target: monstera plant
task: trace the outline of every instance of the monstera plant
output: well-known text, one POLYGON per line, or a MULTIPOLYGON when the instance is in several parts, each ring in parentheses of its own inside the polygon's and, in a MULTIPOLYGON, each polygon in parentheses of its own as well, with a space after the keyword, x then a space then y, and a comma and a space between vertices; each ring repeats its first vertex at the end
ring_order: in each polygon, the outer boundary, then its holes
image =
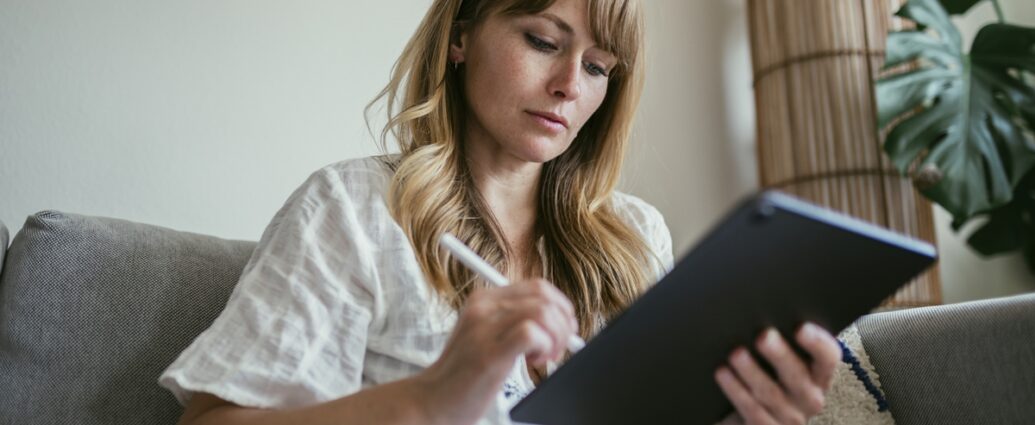
POLYGON ((895 15, 916 23, 914 29, 890 33, 887 41, 885 74, 876 84, 879 128, 888 131, 884 148, 898 170, 911 176, 918 189, 928 198, 945 208, 953 217, 953 229, 957 231, 974 219, 984 222, 968 237, 968 244, 979 253, 986 255, 1022 250, 1031 271, 1035 272, 1035 133, 1035 28, 1006 24, 999 3, 993 0, 999 21, 982 27, 974 38, 969 52, 964 51, 960 33, 950 20, 951 15, 964 13, 982 0, 909 0, 895 15))

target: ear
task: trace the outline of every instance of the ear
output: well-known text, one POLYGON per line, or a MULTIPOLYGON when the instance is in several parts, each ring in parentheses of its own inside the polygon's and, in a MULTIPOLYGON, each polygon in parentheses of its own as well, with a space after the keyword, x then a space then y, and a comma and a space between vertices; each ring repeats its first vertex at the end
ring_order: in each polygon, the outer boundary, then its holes
POLYGON ((450 62, 456 64, 465 62, 465 49, 468 33, 461 23, 456 23, 450 37, 449 53, 448 57, 450 62))

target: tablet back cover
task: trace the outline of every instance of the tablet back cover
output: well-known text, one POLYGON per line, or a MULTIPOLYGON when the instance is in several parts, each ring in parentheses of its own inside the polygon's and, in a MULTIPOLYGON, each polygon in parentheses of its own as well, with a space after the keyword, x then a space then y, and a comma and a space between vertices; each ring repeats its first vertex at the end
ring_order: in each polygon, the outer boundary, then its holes
POLYGON ((715 424, 733 410, 713 378, 714 372, 736 346, 750 346, 765 326, 773 326, 790 336, 801 322, 809 320, 835 333, 868 312, 935 261, 934 247, 775 192, 765 192, 744 201, 663 278, 613 321, 585 347, 510 411, 513 421, 547 425, 674 424, 715 424))

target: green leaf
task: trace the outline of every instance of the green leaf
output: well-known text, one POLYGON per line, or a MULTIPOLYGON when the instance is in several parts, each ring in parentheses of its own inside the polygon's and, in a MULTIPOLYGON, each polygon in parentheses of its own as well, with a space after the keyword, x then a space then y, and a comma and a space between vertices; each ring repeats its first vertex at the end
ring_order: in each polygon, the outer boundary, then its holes
POLYGON ((957 52, 961 51, 961 37, 957 29, 952 23, 946 10, 935 0, 909 0, 895 15, 911 20, 917 24, 920 31, 925 31, 929 28, 934 30, 946 44, 950 48, 957 52))
POLYGON ((1021 249, 1030 267, 1035 265, 1032 248, 1035 241, 1035 196, 1035 172, 1029 172, 1018 185, 1014 192, 1014 196, 1010 203, 994 210, 987 214, 987 220, 982 226, 968 236, 967 242, 977 253, 988 256, 1010 252, 1021 249))
POLYGON ((1035 274, 1035 249, 1032 248, 1032 245, 1026 245, 1022 252, 1024 258, 1027 266, 1030 273, 1035 274))
POLYGON ((939 0, 941 4, 948 13, 954 15, 958 15, 963 14, 969 10, 973 6, 983 0, 939 0))
POLYGON ((896 73, 879 80, 876 85, 878 125, 883 128, 894 122, 883 147, 895 166, 904 173, 927 169, 925 183, 919 188, 927 197, 941 205, 954 216, 954 223, 962 224, 973 216, 1006 204, 1012 199, 1015 185, 1035 166, 1035 144, 1030 129, 1035 128, 1035 87, 1022 76, 1022 72, 1035 73, 1035 29, 1003 24, 988 25, 978 32, 969 55, 963 53, 960 36, 939 0, 909 0, 896 14, 918 23, 919 30, 891 33, 888 39, 886 68, 916 61, 914 69, 896 73))
POLYGON ((967 242, 973 249, 982 255, 989 256, 1008 252, 1023 248, 1028 238, 1024 231, 1020 231, 1026 226, 1021 217, 1023 212, 1018 206, 1012 204, 1008 206, 997 209, 990 214, 988 220, 968 237, 967 242))

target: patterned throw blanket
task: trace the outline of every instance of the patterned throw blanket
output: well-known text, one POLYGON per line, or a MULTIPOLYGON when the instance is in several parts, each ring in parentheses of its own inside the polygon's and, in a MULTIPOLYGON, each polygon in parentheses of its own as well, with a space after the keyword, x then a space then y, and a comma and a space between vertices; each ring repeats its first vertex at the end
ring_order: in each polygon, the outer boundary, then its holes
POLYGON ((831 389, 827 395, 825 408, 821 413, 809 421, 808 425, 894 425, 894 421, 888 408, 888 404, 881 389, 878 376, 866 353, 855 325, 851 325, 838 336, 843 352, 842 363, 837 366, 831 389))

